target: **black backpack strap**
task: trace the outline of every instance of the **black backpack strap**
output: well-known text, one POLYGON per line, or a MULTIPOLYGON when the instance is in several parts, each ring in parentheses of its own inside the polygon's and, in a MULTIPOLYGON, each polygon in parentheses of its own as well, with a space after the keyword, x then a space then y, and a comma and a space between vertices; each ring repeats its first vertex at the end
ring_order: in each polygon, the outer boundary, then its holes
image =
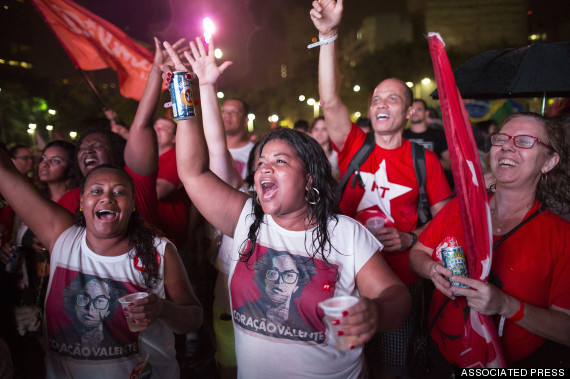
POLYGON ((422 145, 412 142, 411 141, 412 149, 412 159, 414 164, 414 168, 419 189, 418 208, 418 215, 419 223, 422 225, 428 222, 431 218, 431 214, 426 192, 425 187, 427 174, 426 170, 425 149, 422 145))
POLYGON ((362 179, 360 175, 360 166, 364 163, 371 153, 375 145, 375 141, 374 132, 370 132, 366 134, 366 138, 363 144, 353 157, 348 166, 347 170, 344 174, 337 186, 336 190, 337 196, 337 200, 340 202, 342 195, 351 175, 354 174, 353 180, 351 182, 351 188, 353 188, 357 180, 360 186, 364 186, 362 179))

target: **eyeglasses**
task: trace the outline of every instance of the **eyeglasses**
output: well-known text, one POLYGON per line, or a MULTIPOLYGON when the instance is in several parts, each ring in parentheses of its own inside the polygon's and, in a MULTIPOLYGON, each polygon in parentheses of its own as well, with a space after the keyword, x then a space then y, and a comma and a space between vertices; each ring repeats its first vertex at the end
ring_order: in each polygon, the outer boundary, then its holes
POLYGON ((271 269, 266 272, 266 279, 270 280, 271 281, 275 281, 279 279, 277 278, 281 278, 284 282, 288 284, 292 284, 296 282, 298 277, 297 273, 293 271, 280 272, 280 271, 273 269, 271 269))
POLYGON ((538 142, 550 150, 554 151, 551 147, 539 139, 535 137, 527 135, 522 135, 512 136, 502 133, 495 133, 490 136, 492 146, 501 146, 508 142, 511 139, 513 139, 514 145, 519 148, 525 149, 529 149, 533 147, 536 142, 538 142))
POLYGON ((33 156, 15 156, 14 159, 28 160, 33 160, 33 156))
POLYGON ((76 301, 76 305, 82 307, 86 307, 91 303, 95 309, 103 310, 107 307, 109 303, 109 299, 103 295, 96 296, 93 300, 89 295, 83 294, 77 296, 76 301))

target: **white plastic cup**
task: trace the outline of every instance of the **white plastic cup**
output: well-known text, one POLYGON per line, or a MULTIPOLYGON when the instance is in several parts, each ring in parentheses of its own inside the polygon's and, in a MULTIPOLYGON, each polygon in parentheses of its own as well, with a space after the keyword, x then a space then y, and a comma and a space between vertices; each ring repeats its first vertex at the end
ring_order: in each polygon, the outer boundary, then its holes
POLYGON ((338 336, 338 331, 341 330, 340 325, 332 325, 332 321, 340 319, 345 310, 355 305, 359 301, 358 297, 350 296, 340 296, 336 297, 333 297, 319 303, 318 305, 322 308, 325 313, 325 321, 328 331, 328 342, 338 350, 349 350, 354 341, 356 340, 357 336, 338 336))
MULTIPOLYGON (((138 293, 133 293, 122 297, 118 299, 124 311, 131 303, 137 300, 148 296, 148 293, 144 292, 136 292, 138 293)), ((130 331, 134 332, 138 332, 146 329, 146 326, 142 326, 134 323, 130 318, 126 317, 126 320, 130 331)))
POLYGON ((376 234, 380 229, 384 228, 385 223, 385 219, 384 218, 379 216, 369 218, 366 222, 365 225, 371 233, 376 234))

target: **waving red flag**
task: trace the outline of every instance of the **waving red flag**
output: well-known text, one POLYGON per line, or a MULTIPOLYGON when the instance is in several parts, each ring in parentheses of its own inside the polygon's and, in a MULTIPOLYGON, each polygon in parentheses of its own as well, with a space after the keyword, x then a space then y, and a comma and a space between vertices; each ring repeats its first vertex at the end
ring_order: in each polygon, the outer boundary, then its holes
POLYGON ((115 70, 118 74, 121 94, 126 97, 140 100, 153 59, 152 53, 135 42, 126 34, 115 26, 69 0, 30 0, 54 32, 76 67, 87 71, 108 68, 115 70))
MULTIPOLYGON (((457 88, 451 67, 444 46, 446 46, 438 33, 429 33, 428 37, 431 56, 434 68, 446 137, 448 145, 466 244, 465 251, 470 277, 484 281, 488 280, 492 259, 491 243, 492 237, 490 214, 486 189, 479 157, 468 116, 460 94, 457 88)), ((507 367, 495 326, 491 317, 471 310, 466 327, 465 349, 461 354, 461 367, 507 367)))

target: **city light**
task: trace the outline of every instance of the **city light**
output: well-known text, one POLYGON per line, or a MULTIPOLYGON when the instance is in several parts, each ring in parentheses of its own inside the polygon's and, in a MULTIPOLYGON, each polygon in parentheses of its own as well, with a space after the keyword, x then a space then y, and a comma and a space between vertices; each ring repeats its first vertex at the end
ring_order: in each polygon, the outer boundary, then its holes
POLYGON ((425 85, 432 83, 430 82, 432 81, 428 78, 425 78, 421 80, 421 83, 425 85))
POLYGON ((30 123, 28 126, 29 129, 34 130, 36 129, 37 125, 33 123, 30 123))
POLYGON ((215 30, 213 23, 210 18, 205 18, 203 19, 204 33, 204 39, 206 44, 209 44, 210 41, 213 33, 215 30))
POLYGON ((361 88, 360 87, 359 85, 355 85, 353 88, 354 93, 355 92, 359 92, 361 88))
POLYGON ((305 100, 305 96, 304 95, 300 95, 298 99, 300 100, 298 101, 302 101, 301 102, 305 100))
POLYGON ((217 48, 214 50, 214 54, 215 58, 219 59, 222 58, 223 54, 221 49, 217 48))
POLYGON ((46 130, 51 131, 53 130, 53 126, 51 125, 46 125, 46 130))
POLYGON ((254 129, 253 124, 253 120, 255 119, 255 115, 252 113, 248 114, 247 117, 248 118, 247 127, 249 132, 253 132, 254 129))
POLYGON ((307 101, 307 104, 311 106, 313 106, 315 104, 315 100, 313 98, 309 98, 307 101))
POLYGON ((251 121, 255 120, 255 115, 253 113, 249 113, 247 117, 248 119, 249 120, 253 120, 251 121))
POLYGON ((56 110, 50 109, 48 111, 49 114, 54 115, 57 113, 56 110))
POLYGON ((77 136, 77 132, 73 131, 69 132, 70 137, 73 139, 75 139, 77 136))
POLYGON ((217 93, 217 97, 220 99, 224 98, 225 94, 221 91, 220 91, 218 92, 217 93))
POLYGON ((355 112, 354 113, 354 117, 357 118, 361 117, 361 112, 357 111, 355 112))
POLYGON ((277 115, 273 114, 275 115, 270 116, 269 121, 272 122, 277 122, 279 119, 278 115, 277 115))
POLYGON ((412 83, 414 82, 406 82, 405 84, 410 88, 412 88, 414 84, 412 83))

